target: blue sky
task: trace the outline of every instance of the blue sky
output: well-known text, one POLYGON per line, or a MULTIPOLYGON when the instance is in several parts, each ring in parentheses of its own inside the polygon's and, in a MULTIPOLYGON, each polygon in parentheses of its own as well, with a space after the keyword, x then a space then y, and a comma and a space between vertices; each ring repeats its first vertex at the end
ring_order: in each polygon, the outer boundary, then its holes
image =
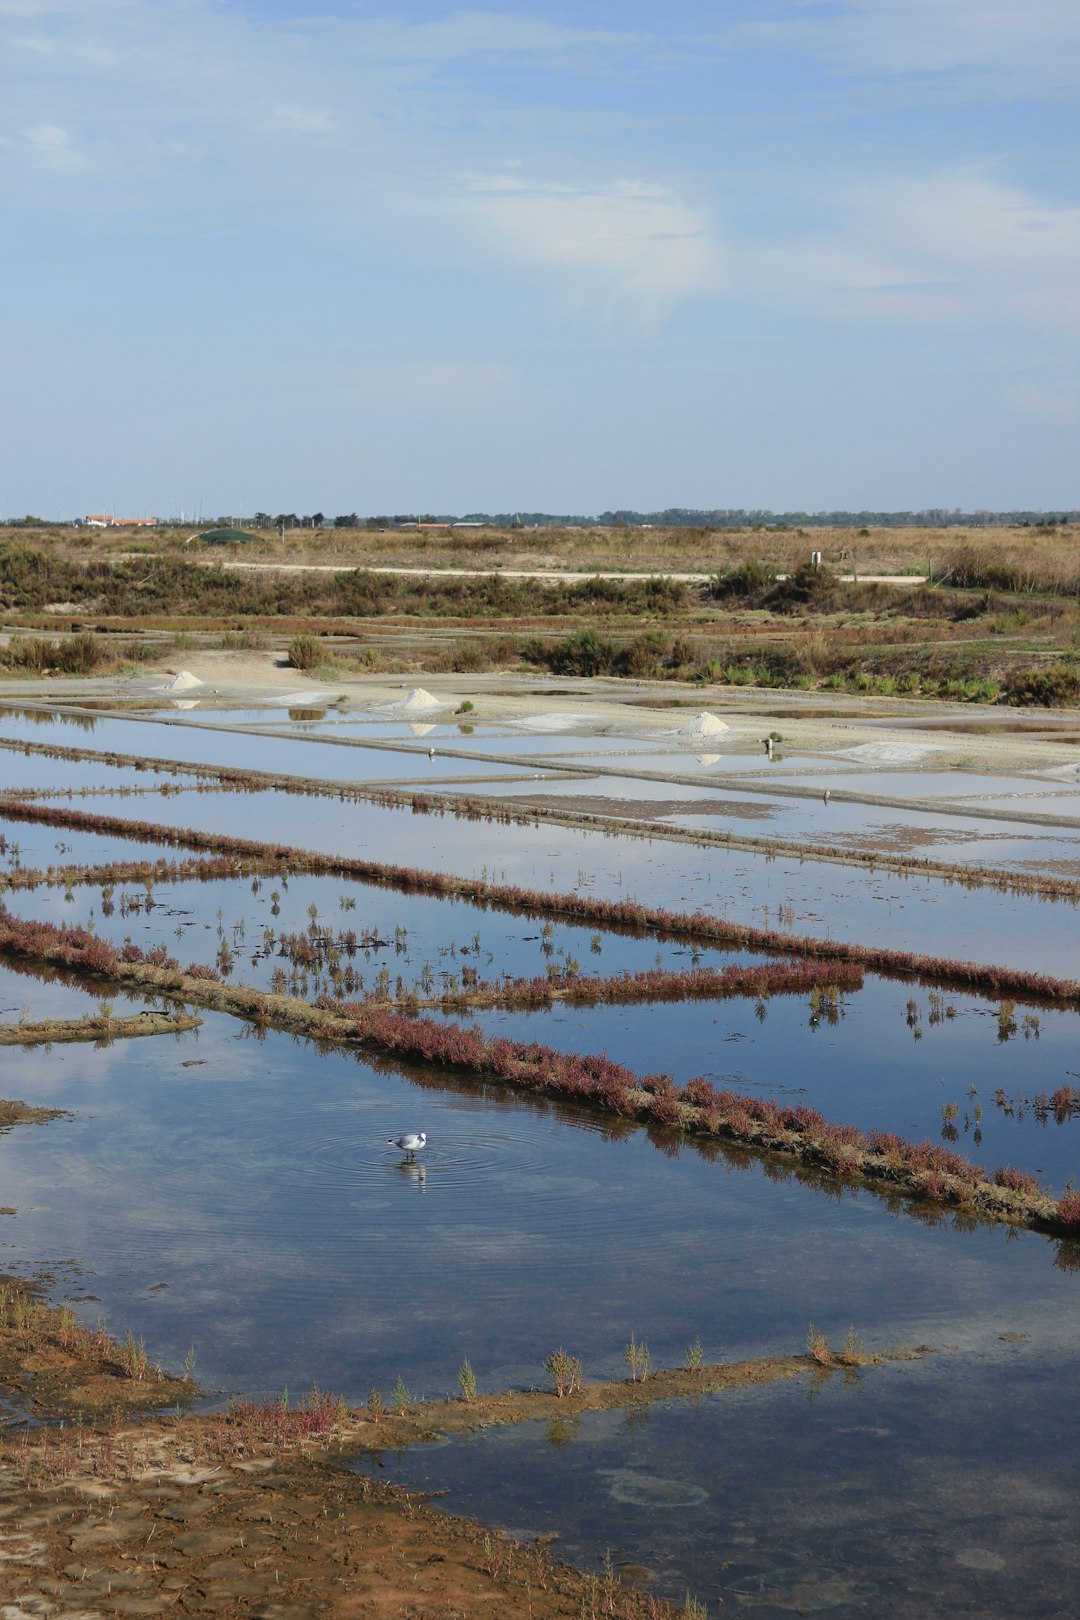
POLYGON ((0 0, 0 513, 346 511, 658 508, 670 505, 790 508, 1073 507, 1080 504, 1080 120, 1080 9, 1074 0, 588 0, 464 7, 400 0, 395 8, 354 0, 0 0))

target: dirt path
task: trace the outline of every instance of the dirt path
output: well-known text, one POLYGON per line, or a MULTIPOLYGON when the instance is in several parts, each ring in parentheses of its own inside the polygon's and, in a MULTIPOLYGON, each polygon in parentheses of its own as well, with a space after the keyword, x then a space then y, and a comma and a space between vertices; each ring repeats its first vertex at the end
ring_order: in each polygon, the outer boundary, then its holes
MULTIPOLYGON (((592 579, 620 582, 633 582, 645 579, 661 579, 677 583, 706 585, 715 576, 715 572, 682 572, 659 568, 618 571, 599 569, 588 570, 436 567, 376 565, 353 561, 330 564, 306 563, 221 561, 216 558, 196 558, 205 567, 219 567, 227 571, 286 574, 362 572, 371 574, 423 578, 496 578, 526 580, 555 584, 582 583, 592 579)), ((878 583, 903 588, 910 588, 927 583, 927 575, 846 575, 836 576, 841 583, 878 583)), ((776 577, 780 582, 788 577, 780 572, 776 577)))

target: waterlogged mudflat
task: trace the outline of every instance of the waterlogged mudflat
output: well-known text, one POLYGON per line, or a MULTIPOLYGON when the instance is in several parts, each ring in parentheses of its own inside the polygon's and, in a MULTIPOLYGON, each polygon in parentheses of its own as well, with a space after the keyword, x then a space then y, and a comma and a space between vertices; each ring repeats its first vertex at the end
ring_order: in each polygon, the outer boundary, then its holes
POLYGON ((873 1344, 918 1340, 966 1346, 1004 1329, 1075 1331, 1078 1276, 1055 1268, 1059 1246, 1037 1235, 899 1219, 870 1194, 832 1196, 715 1148, 667 1150, 644 1130, 549 1104, 406 1077, 339 1052, 324 1055, 273 1031, 259 1042, 224 1015, 207 1015, 199 1032, 173 1039, 20 1053, 18 1094, 26 1103, 73 1109, 75 1118, 0 1140, 0 1178, 16 1215, 5 1221, 5 1265, 29 1270, 77 1251, 78 1271, 69 1284, 84 1320, 144 1336, 151 1356, 177 1367, 193 1342, 204 1388, 278 1394, 318 1383, 362 1404, 374 1382, 388 1393, 399 1373, 415 1395, 451 1392, 466 1353, 484 1389, 541 1383, 543 1357, 559 1343, 581 1355, 589 1376, 619 1376, 630 1329, 647 1338, 657 1364, 677 1362, 696 1333, 709 1357, 741 1357, 803 1347, 809 1317, 840 1339, 852 1320, 873 1344), (431 1139, 421 1165, 408 1166, 384 1138, 421 1127, 431 1139))
POLYGON ((554 808, 581 809, 587 813, 656 821, 691 831, 742 832, 789 841, 802 840, 826 847, 864 849, 1004 869, 1049 863, 1067 863, 1080 874, 1080 832, 988 819, 948 806, 930 809, 908 808, 902 804, 875 806, 833 799, 770 797, 765 789, 758 793, 739 788, 645 778, 596 774, 584 778, 546 781, 541 791, 530 781, 485 786, 484 793, 494 798, 521 799, 554 808))
POLYGON ((1068 1613, 1080 1573, 1073 1523, 1080 1468, 1075 1450, 1063 1455, 1059 1433, 1077 1417, 1069 1351, 1058 1333, 1036 1330, 1030 1342, 1005 1345, 992 1334, 961 1356, 947 1354, 869 1371, 703 1397, 698 1403, 658 1405, 630 1420, 619 1412, 587 1413, 578 1424, 549 1427, 533 1424, 380 1459, 357 1467, 416 1489, 448 1491, 444 1507, 529 1536, 557 1531, 562 1554, 595 1569, 608 1549, 615 1562, 646 1567, 654 1577, 650 1588, 679 1601, 688 1585, 714 1614, 747 1613, 775 1620, 820 1611, 922 1620, 927 1616, 1014 1615, 1048 1617, 1068 1613))

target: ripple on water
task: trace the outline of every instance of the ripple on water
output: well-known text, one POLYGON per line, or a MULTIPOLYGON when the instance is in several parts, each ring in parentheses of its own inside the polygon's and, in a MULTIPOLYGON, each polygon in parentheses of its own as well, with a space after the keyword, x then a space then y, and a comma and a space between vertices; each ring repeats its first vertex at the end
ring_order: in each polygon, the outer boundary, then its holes
POLYGON ((775 1569, 744 1577, 724 1588, 734 1597, 740 1608, 761 1612, 794 1612, 800 1614, 815 1613, 835 1609, 878 1594, 880 1588, 872 1583, 855 1581, 833 1570, 822 1567, 793 1566, 775 1569))
POLYGON ((614 1470, 599 1470, 599 1478, 606 1481, 608 1494, 618 1502, 655 1511, 700 1506, 708 1500, 708 1494, 703 1488, 688 1481, 661 1477, 647 1471, 623 1468, 614 1470))

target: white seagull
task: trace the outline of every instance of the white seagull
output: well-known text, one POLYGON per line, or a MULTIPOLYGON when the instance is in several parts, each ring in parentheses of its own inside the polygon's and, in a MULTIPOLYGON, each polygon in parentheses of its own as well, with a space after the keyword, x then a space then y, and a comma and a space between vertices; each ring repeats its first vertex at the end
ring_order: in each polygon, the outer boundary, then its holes
POLYGON ((389 1145, 393 1145, 406 1154, 407 1158, 412 1159, 416 1153, 424 1149, 427 1141, 426 1134, 422 1133, 407 1133, 396 1138, 388 1139, 389 1145))

